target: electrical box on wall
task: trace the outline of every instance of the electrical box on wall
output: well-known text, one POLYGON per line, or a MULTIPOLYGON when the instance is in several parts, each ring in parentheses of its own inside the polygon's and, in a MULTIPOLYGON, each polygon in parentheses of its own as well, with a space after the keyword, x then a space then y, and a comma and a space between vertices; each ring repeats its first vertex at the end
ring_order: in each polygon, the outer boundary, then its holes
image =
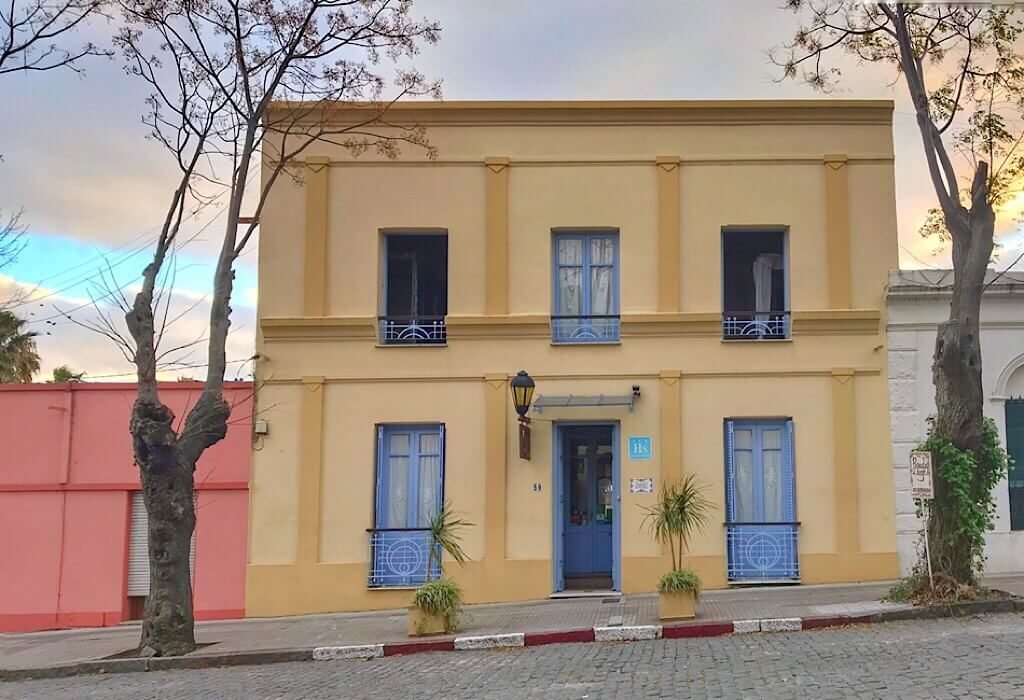
POLYGON ((255 435, 267 435, 269 432, 269 426, 268 421, 264 420, 258 420, 254 422, 253 430, 255 435))

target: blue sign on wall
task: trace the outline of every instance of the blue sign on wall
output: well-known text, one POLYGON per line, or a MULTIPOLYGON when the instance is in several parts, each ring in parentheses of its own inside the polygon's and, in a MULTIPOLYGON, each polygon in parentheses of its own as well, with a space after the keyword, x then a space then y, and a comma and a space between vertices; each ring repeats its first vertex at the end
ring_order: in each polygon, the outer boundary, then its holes
POLYGON ((635 461, 647 461, 652 459, 652 438, 648 436, 630 436, 628 442, 628 451, 629 459, 635 461))

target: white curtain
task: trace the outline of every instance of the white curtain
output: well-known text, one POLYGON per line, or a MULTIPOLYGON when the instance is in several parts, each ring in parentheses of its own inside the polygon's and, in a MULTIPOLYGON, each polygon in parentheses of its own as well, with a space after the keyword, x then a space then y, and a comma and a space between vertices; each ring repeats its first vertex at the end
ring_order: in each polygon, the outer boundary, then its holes
POLYGON ((772 279, 774 270, 782 269, 782 256, 778 254, 759 254, 754 261, 752 270, 755 290, 755 309, 759 320, 765 320, 768 312, 772 311, 771 305, 772 297, 772 279))
POLYGON ((390 528, 400 528, 407 527, 408 486, 409 452, 409 434, 395 434, 390 437, 388 469, 388 498, 387 519, 383 527, 390 528))
POLYGON ((558 250, 558 282, 559 286, 558 295, 558 315, 569 316, 577 316, 582 314, 582 287, 583 241, 579 239, 560 239, 557 246, 558 250))
POLYGON ((734 510, 735 521, 742 522, 750 522, 754 520, 754 509, 753 494, 754 486, 753 469, 752 430, 736 430, 734 434, 734 467, 735 471, 734 510))
POLYGON ((770 522, 783 520, 782 458, 781 443, 781 432, 777 430, 763 430, 762 435, 762 456, 764 495, 764 521, 770 522))
POLYGON ((419 478, 418 509, 418 520, 417 527, 429 527, 432 519, 436 516, 439 510, 440 484, 441 473, 440 464, 440 436, 436 434, 420 435, 419 478))
POLYGON ((595 238, 590 241, 591 285, 590 314, 595 315, 609 315, 614 314, 613 301, 613 283, 614 243, 611 238, 595 238))

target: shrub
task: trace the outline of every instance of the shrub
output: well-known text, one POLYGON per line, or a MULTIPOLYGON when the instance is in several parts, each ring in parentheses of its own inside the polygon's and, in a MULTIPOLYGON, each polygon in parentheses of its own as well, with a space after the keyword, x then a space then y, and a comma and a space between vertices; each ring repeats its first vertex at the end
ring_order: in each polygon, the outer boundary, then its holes
POLYGON ((701 587, 700 579, 696 573, 691 569, 684 569, 670 571, 662 576, 658 583, 658 593, 675 593, 692 592, 695 596, 699 594, 701 587))
POLYGON ((456 582, 451 579, 442 578, 428 582, 419 587, 415 592, 413 604, 423 612, 433 615, 439 615, 444 618, 446 631, 450 632, 457 630, 458 617, 461 609, 462 591, 456 582))

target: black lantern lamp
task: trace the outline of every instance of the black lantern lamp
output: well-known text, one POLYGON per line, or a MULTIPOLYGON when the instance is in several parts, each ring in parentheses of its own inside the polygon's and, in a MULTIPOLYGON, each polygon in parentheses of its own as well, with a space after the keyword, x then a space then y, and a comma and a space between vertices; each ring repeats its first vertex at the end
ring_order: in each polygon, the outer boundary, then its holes
POLYGON ((535 381, 522 369, 511 381, 510 385, 515 409, 519 416, 519 453, 521 459, 529 460, 531 456, 531 439, 528 413, 535 387, 535 381))
POLYGON ((511 380, 510 385, 515 409, 519 416, 521 421, 528 422, 527 414, 531 403, 535 387, 535 383, 525 370, 520 370, 515 377, 511 380))

